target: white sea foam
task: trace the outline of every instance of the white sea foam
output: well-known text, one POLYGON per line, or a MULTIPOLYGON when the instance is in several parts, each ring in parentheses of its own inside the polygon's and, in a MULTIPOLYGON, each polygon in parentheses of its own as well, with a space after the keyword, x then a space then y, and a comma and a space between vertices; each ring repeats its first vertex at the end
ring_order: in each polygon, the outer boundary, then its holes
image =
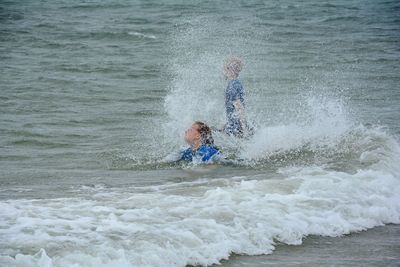
POLYGON ((278 125, 268 126, 260 126, 253 137, 249 140, 242 142, 242 148, 240 157, 250 160, 255 160, 272 155, 278 152, 300 149, 304 146, 308 146, 312 149, 318 149, 318 147, 330 147, 334 149, 337 144, 342 141, 350 131, 354 130, 354 124, 350 119, 346 110, 343 104, 339 99, 335 99, 323 97, 311 97, 304 100, 305 104, 301 106, 306 109, 298 112, 308 119, 288 124, 282 123, 278 125))

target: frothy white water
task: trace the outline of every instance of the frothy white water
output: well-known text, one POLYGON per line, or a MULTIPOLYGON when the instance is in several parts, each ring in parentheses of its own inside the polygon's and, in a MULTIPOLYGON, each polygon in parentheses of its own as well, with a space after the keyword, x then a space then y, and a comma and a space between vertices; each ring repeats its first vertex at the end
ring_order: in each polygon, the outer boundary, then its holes
POLYGON ((1 202, 0 212, 1 224, 0 230, 1 264, 5 266, 184 266, 188 264, 210 265, 228 257, 232 253, 253 255, 271 253, 278 242, 296 245, 301 244, 302 238, 308 235, 337 236, 389 223, 400 223, 400 185, 398 165, 400 150, 397 142, 381 130, 362 128, 357 139, 364 145, 358 160, 366 166, 352 173, 331 170, 320 166, 303 167, 285 167, 278 169, 282 179, 252 179, 252 177, 212 178, 195 181, 148 187, 112 188, 92 187, 86 198, 50 199, 42 200, 9 200, 1 202))
POLYGON ((333 149, 353 130, 354 124, 350 119, 348 113, 343 104, 340 100, 323 97, 311 97, 304 100, 305 104, 300 106, 303 108, 293 115, 305 118, 289 124, 282 123, 278 125, 268 126, 261 126, 256 131, 254 136, 248 140, 242 142, 242 149, 240 152, 240 157, 249 160, 256 160, 268 157, 278 152, 282 152, 299 149, 305 146, 312 150, 316 150, 329 147, 333 149))
POLYGON ((182 135, 185 129, 191 125, 194 121, 199 120, 204 121, 213 126, 217 126, 222 127, 225 118, 224 111, 224 85, 222 77, 221 57, 216 57, 213 55, 204 55, 197 58, 190 59, 185 65, 174 65, 176 76, 172 83, 170 90, 170 94, 166 97, 165 104, 165 108, 169 116, 168 122, 164 125, 167 138, 177 144, 177 137, 182 135))

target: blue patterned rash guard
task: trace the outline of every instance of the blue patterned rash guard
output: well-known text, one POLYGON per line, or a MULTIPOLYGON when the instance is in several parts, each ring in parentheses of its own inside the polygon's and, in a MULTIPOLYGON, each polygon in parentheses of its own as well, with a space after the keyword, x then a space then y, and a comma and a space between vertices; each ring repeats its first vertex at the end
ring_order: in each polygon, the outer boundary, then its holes
POLYGON ((243 107, 245 107, 245 99, 244 101, 245 93, 243 87, 239 80, 231 80, 228 84, 227 88, 225 92, 225 101, 226 113, 228 122, 225 128, 225 131, 227 134, 240 135, 243 133, 242 125, 241 125, 239 117, 235 109, 234 102, 238 100, 240 101, 243 107))
POLYGON ((193 161, 193 159, 196 159, 200 161, 205 162, 216 160, 220 157, 220 153, 218 149, 214 146, 210 145, 202 145, 196 150, 194 150, 190 147, 182 151, 180 160, 191 161, 193 161))

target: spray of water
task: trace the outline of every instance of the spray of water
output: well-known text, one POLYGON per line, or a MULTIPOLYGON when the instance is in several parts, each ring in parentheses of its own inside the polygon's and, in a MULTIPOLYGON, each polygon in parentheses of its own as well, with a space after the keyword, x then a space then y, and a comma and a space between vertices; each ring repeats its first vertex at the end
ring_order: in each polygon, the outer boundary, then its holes
POLYGON ((227 158, 252 162, 268 158, 272 155, 301 148, 307 146, 312 149, 324 146, 334 147, 350 129, 353 123, 342 97, 335 96, 332 92, 325 94, 320 89, 317 95, 314 89, 297 89, 290 93, 277 95, 277 89, 265 82, 261 83, 256 81, 264 81, 264 77, 270 75, 269 70, 274 68, 267 57, 263 60, 257 57, 257 51, 265 50, 258 42, 250 43, 244 40, 238 29, 246 28, 246 22, 235 25, 235 21, 230 22, 233 30, 223 31, 215 21, 207 18, 194 20, 183 23, 171 40, 171 55, 169 69, 171 76, 171 82, 164 106, 169 118, 163 125, 168 150, 176 150, 180 146, 184 145, 182 135, 185 129, 195 120, 201 120, 215 127, 222 127, 226 120, 224 106, 224 91, 228 81, 223 78, 222 67, 225 58, 232 54, 244 55, 245 66, 240 78, 244 84, 247 96, 247 118, 256 128, 255 134, 249 139, 240 140, 216 133, 215 138, 217 143, 223 150, 227 158))

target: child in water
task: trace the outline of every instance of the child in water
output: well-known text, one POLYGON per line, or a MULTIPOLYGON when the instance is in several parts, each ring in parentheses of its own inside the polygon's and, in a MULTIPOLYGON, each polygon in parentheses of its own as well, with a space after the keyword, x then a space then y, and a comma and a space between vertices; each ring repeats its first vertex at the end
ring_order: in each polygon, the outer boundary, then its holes
POLYGON ((190 128, 185 131, 185 140, 190 146, 190 147, 181 152, 180 160, 190 161, 197 160, 204 162, 212 161, 218 159, 221 155, 217 147, 215 147, 210 128, 204 123, 199 121, 195 121, 190 128))
POLYGON ((226 134, 231 135, 238 137, 244 137, 247 133, 247 135, 252 134, 252 130, 247 124, 245 113, 245 92, 243 87, 241 83, 238 79, 239 74, 243 67, 243 63, 239 58, 235 57, 231 57, 226 60, 224 67, 224 73, 225 79, 229 81, 227 87, 225 91, 225 102, 226 114, 228 122, 224 127, 223 130, 226 134))

